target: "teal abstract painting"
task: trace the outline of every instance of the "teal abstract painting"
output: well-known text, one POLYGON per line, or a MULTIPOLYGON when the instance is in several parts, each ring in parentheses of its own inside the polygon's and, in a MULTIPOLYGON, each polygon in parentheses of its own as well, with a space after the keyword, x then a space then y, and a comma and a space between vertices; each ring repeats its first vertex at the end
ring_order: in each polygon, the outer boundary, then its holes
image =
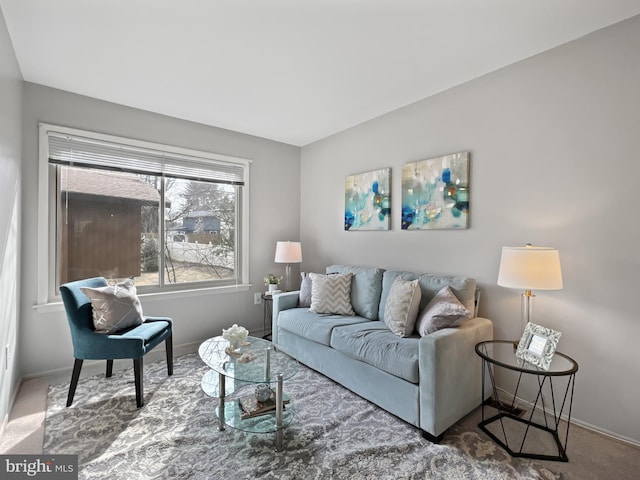
POLYGON ((367 230, 389 230, 391 209, 390 183, 391 169, 386 168, 348 176, 345 181, 345 201, 344 230, 350 231, 367 230))
POLYGON ((469 224, 469 152, 460 152, 431 159, 408 163, 403 166, 402 173, 402 230, 447 229, 467 229, 469 224))

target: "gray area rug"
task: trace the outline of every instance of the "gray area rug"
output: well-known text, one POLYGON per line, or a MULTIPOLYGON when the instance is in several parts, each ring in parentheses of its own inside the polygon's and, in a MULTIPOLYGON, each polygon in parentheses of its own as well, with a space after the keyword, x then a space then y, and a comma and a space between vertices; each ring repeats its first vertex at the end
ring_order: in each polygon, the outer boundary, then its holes
POLYGON ((132 369, 116 372, 113 377, 96 376, 79 381, 73 406, 65 409, 68 384, 54 385, 49 390, 44 447, 45 454, 78 454, 81 479, 274 479, 556 479, 560 476, 528 460, 514 459, 480 433, 465 430, 457 425, 450 429, 440 445, 435 445, 422 438, 418 430, 314 371, 302 366, 297 375, 285 384, 285 390, 295 403, 296 414, 292 424, 284 433, 284 452, 274 452, 274 434, 249 434, 229 428, 222 432, 217 430, 216 401, 201 390, 200 381, 207 368, 195 353, 176 358, 173 377, 167 377, 164 361, 145 365, 145 407, 136 410, 132 369))

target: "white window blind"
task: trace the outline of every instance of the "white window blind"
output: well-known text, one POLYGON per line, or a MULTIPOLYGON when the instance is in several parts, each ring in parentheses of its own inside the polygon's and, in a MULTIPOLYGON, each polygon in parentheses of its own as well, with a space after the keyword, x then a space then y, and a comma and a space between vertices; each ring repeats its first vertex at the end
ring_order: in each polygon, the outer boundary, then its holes
POLYGON ((154 149, 56 132, 48 131, 49 163, 72 166, 79 166, 148 175, 154 175, 233 185, 244 185, 244 171, 243 164, 212 159, 207 159, 154 149))

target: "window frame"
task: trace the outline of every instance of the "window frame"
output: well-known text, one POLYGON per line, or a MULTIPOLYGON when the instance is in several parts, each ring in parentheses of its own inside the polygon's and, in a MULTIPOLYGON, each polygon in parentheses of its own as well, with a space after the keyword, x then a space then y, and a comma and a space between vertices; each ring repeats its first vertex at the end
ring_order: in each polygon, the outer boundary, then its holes
POLYGON ((249 224, 250 159, 243 158, 151 142, 39 122, 39 157, 37 252, 37 305, 43 305, 61 302, 60 294, 56 292, 56 250, 57 246, 56 231, 55 202, 51 201, 52 192, 55 192, 55 176, 49 174, 49 136, 51 132, 78 136, 135 147, 164 151, 178 155, 193 157, 204 161, 209 160, 235 164, 241 167, 244 184, 235 200, 239 217, 236 248, 237 266, 236 284, 223 286, 205 282, 198 284, 191 283, 181 286, 175 285, 153 288, 149 295, 183 294, 188 291, 191 296, 194 292, 207 291, 225 291, 249 288, 249 224))

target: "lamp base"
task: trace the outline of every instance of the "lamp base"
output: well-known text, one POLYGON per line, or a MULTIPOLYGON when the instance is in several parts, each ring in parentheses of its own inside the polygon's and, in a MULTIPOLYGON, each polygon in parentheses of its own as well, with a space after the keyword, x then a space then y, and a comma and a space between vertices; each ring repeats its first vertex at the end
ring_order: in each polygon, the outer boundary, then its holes
POLYGON ((285 284, 284 288, 285 292, 287 292, 291 291, 291 265, 292 264, 288 263, 285 266, 285 284))
POLYGON ((530 321, 531 316, 533 307, 533 299, 535 298, 535 294, 532 293, 531 290, 527 290, 521 294, 521 326, 520 337, 523 334, 526 326, 530 321))

